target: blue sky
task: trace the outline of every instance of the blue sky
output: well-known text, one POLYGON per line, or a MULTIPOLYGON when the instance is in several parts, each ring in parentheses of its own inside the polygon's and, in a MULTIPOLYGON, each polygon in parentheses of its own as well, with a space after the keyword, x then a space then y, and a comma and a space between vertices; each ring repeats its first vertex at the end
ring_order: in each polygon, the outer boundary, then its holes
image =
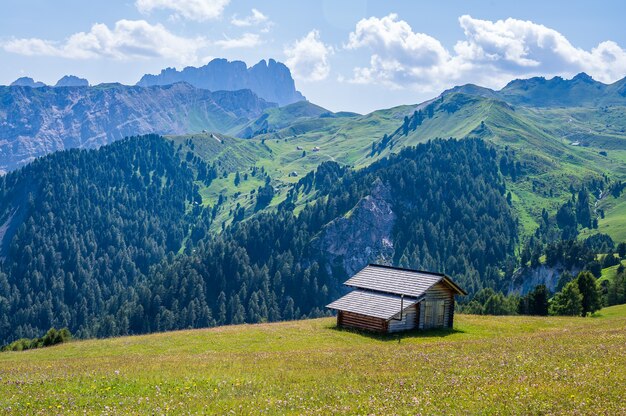
POLYGON ((602 82, 611 83, 626 76, 626 32, 623 28, 624 3, 619 1, 534 1, 514 2, 473 0, 437 2, 343 0, 339 1, 143 0, 110 1, 46 0, 0 1, 0 84, 8 84, 22 75, 51 84, 67 73, 87 78, 93 84, 116 81, 133 85, 145 73, 157 73, 164 67, 200 66, 215 57, 242 60, 251 65, 262 59, 273 58, 287 64, 292 70, 297 86, 309 100, 332 110, 370 111, 395 105, 421 102, 452 86, 470 82, 498 89, 512 79, 538 75, 570 77, 583 70, 602 82))

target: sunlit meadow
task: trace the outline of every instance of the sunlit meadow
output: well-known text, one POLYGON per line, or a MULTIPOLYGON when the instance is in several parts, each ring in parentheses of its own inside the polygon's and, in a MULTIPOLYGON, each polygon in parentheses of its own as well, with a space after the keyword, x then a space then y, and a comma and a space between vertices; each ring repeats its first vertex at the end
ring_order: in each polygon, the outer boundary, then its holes
POLYGON ((379 414, 626 414, 626 305, 604 309, 592 318, 502 317, 457 315, 454 330, 416 333, 399 336, 380 337, 335 329, 333 318, 271 324, 247 325, 109 339, 74 342, 44 349, 0 354, 0 413, 11 414, 379 414))

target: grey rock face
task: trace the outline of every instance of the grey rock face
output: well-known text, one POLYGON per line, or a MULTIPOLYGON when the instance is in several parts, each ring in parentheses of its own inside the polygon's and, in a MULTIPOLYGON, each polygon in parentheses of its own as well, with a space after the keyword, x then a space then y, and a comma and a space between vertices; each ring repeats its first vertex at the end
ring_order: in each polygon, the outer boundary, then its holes
POLYGON ((89 83, 87 79, 82 78, 72 75, 67 75, 59 79, 55 85, 55 87, 88 87, 89 83))
POLYGON ((243 89, 249 89, 266 101, 277 103, 281 106, 304 100, 304 96, 296 90, 294 81, 288 68, 283 64, 272 59, 267 62, 263 60, 249 68, 241 61, 229 61, 225 59, 215 59, 201 67, 186 67, 181 72, 173 68, 163 69, 159 75, 144 75, 136 85, 143 86, 167 85, 179 82, 186 82, 194 86, 214 91, 221 90, 233 91, 243 89))
POLYGON ((336 219, 325 226, 314 244, 328 260, 327 269, 341 268, 347 276, 351 276, 370 262, 389 263, 393 257, 394 249, 392 238, 392 232, 396 217, 391 204, 391 197, 389 188, 378 179, 374 184, 371 194, 361 199, 347 215, 336 219))
POLYGON ((555 293, 559 278, 564 272, 568 272, 575 277, 580 271, 579 267, 568 270, 558 264, 554 267, 550 267, 543 265, 536 268, 523 268, 518 270, 513 276, 509 287, 508 294, 515 294, 523 296, 535 289, 535 287, 542 284, 546 286, 549 291, 555 293))
POLYGON ((12 84, 11 82, 10 86, 18 86, 34 88, 38 88, 46 86, 47 85, 42 82, 38 82, 40 81, 35 82, 32 78, 28 77, 22 77, 15 80, 12 84))

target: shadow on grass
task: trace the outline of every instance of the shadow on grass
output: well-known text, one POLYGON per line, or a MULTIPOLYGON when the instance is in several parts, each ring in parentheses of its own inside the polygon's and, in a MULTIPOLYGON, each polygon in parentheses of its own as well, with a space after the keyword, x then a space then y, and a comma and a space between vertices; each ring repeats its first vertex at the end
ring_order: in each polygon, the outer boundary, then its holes
POLYGON ((459 333, 465 333, 465 331, 454 328, 446 328, 422 330, 417 329, 408 331, 393 333, 382 333, 352 328, 339 327, 335 325, 329 327, 329 329, 340 332, 354 333, 362 336, 386 342, 400 342, 404 339, 425 338, 444 338, 451 335, 459 333))

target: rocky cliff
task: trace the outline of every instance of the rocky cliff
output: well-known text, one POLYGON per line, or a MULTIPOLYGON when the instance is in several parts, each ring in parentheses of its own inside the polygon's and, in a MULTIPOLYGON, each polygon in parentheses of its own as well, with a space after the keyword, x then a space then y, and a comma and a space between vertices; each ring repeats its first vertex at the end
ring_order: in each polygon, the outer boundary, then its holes
POLYGON ((545 285, 550 292, 555 293, 559 279, 563 273, 568 273, 575 276, 580 272, 580 268, 567 269, 558 263, 555 267, 551 267, 544 265, 534 268, 526 267, 518 269, 512 277, 508 290, 508 294, 525 295, 534 290, 537 285, 545 285))
POLYGON ((33 78, 27 77, 20 77, 10 84, 10 86, 17 86, 26 87, 37 88, 46 86, 47 85, 42 82, 38 81, 36 82, 33 78))
POLYGON ((392 208, 390 190, 381 180, 377 179, 370 194, 361 199, 348 214, 334 220, 325 226, 314 243, 315 247, 323 253, 323 257, 328 260, 326 266, 329 272, 338 270, 345 273, 346 277, 351 276, 370 262, 385 263, 390 263, 394 252, 394 247, 392 239, 392 231, 396 218, 392 208))
POLYGON ((55 87, 86 87, 90 85, 87 79, 82 78, 72 75, 66 75, 59 79, 55 85, 55 87))
POLYGON ((223 90, 232 91, 242 89, 249 89, 259 96, 267 101, 276 103, 282 106, 304 100, 304 96, 296 90, 294 81, 288 68, 283 64, 272 59, 267 62, 263 60, 250 68, 242 61, 229 61, 225 59, 215 59, 201 67, 186 67, 181 72, 173 68, 163 69, 159 75, 144 75, 136 85, 143 86, 166 85, 178 82, 186 82, 194 86, 212 91, 223 90))

